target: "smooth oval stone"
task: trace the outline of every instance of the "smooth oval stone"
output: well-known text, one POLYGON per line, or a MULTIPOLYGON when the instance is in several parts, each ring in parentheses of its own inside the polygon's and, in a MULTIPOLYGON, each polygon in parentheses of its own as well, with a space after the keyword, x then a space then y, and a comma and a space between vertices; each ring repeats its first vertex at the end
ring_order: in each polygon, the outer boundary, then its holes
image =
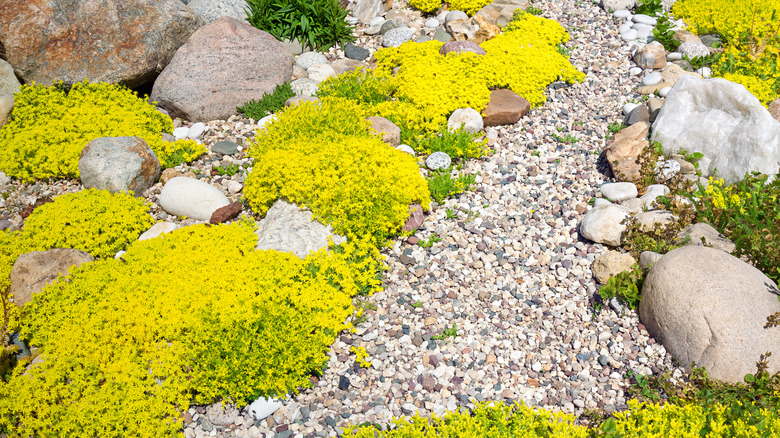
POLYGON ((206 126, 203 122, 198 122, 191 125, 187 133, 187 138, 192 139, 196 139, 202 135, 205 132, 206 126))
POLYGON ((623 33, 621 33, 621 39, 625 41, 633 41, 637 39, 639 35, 638 33, 639 32, 634 29, 629 29, 629 30, 623 33))
POLYGON ((659 83, 663 79, 662 75, 658 72, 652 72, 648 74, 642 79, 642 85, 654 85, 659 83))
POLYGON ((632 110, 638 106, 638 104, 629 102, 629 103, 624 104, 623 109, 624 116, 630 114, 632 110))
POLYGON ((447 153, 439 151, 432 154, 426 159, 426 166, 431 170, 436 170, 449 168, 451 164, 451 159, 447 153))
POLYGON ((659 90, 659 96, 662 97, 666 97, 671 90, 673 88, 668 86, 666 87, 664 87, 659 90))
POLYGON ((636 76, 642 73, 643 69, 639 67, 631 67, 633 68, 629 69, 629 75, 632 76, 636 76))
POLYGON ((632 21, 636 23, 641 23, 650 25, 655 26, 657 23, 657 19, 644 14, 636 14, 632 16, 632 21))
POLYGON ((667 56, 667 60, 670 61, 674 61, 681 60, 682 58, 682 54, 678 52, 670 52, 667 56))
POLYGON ((618 10, 613 13, 613 17, 618 18, 625 18, 629 19, 633 16, 632 15, 630 11, 625 9, 620 9, 622 10, 618 10))
POLYGON ((176 140, 181 140, 187 138, 187 135, 189 131, 189 127, 178 127, 180 128, 175 128, 173 132, 173 135, 176 140))

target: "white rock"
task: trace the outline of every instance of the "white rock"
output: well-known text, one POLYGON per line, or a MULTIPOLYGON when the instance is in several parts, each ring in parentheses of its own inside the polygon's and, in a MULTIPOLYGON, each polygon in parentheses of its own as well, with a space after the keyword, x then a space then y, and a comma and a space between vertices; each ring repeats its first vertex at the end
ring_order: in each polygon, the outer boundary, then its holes
POLYGON ((697 68, 696 73, 699 73, 704 78, 710 78, 712 73, 711 69, 708 67, 702 67, 698 69, 697 68))
POLYGON ((660 89, 659 92, 658 91, 660 97, 666 97, 672 89, 673 88, 668 86, 660 89))
POLYGON ((597 207, 604 205, 612 205, 612 201, 611 203, 608 199, 602 198, 595 198, 593 205, 594 208, 597 207))
POLYGON ((652 35, 652 28, 643 28, 641 29, 636 29, 637 31, 637 39, 643 41, 648 41, 648 40, 652 35))
POLYGON ((681 60, 682 58, 682 54, 678 52, 671 52, 667 54, 667 59, 668 61, 672 61, 681 60))
POLYGON ((630 29, 625 32, 621 33, 621 39, 625 41, 632 41, 637 39, 639 35, 637 31, 633 29, 630 29))
POLYGON ((634 14, 632 17, 632 21, 636 23, 640 23, 655 26, 657 23, 657 19, 644 14, 634 14))
POLYGON ((635 103, 630 102, 623 105, 623 111, 624 115, 628 115, 629 114, 639 105, 635 103))
POLYGON ((653 26, 641 23, 632 23, 632 24, 631 28, 636 30, 639 31, 647 31, 652 32, 653 28, 653 26))
POLYGON ((330 77, 336 75, 336 73, 332 66, 326 63, 320 64, 313 65, 307 70, 308 74, 308 78, 313 80, 317 82, 321 82, 330 77))
POLYGON ((408 145, 404 144, 399 145, 395 148, 409 154, 416 157, 416 153, 414 149, 408 145))
POLYGON ((274 114, 270 114, 258 120, 257 125, 259 128, 263 128, 270 122, 275 119, 275 115, 274 114))
POLYGON ((271 415, 284 405, 283 403, 277 400, 261 397, 259 398, 247 406, 246 410, 256 421, 264 419, 271 415))
POLYGON ((176 140, 181 140, 187 138, 188 133, 190 128, 186 127, 182 127, 176 128, 173 131, 173 135, 176 140))
POLYGON ((653 184, 648 186, 646 191, 644 195, 639 198, 642 202, 643 206, 648 209, 654 208, 653 204, 657 197, 666 195, 671 191, 666 185, 660 184, 653 184))
POLYGON ((691 58, 707 56, 710 54, 708 47, 699 41, 687 41, 682 43, 678 46, 677 51, 682 55, 691 58))
POLYGON ((699 168, 711 174, 717 167, 718 175, 730 183, 741 180, 746 173, 756 171, 770 175, 775 175, 780 165, 780 122, 774 120, 766 108, 761 105, 757 98, 740 85, 719 78, 700 79, 687 74, 678 79, 665 101, 653 125, 652 140, 660 142, 665 153, 671 155, 685 148, 689 153, 700 152, 705 156, 699 162, 699 168))
POLYGON ((655 173, 660 177, 664 179, 669 179, 681 171, 681 164, 674 160, 667 160, 665 161, 660 161, 656 164, 655 173))
POLYGON ((448 128, 450 131, 454 131, 462 126, 468 132, 476 133, 482 130, 484 126, 483 119, 479 112, 471 108, 462 108, 454 111, 448 119, 448 128))
POLYGON ((613 13, 613 17, 618 18, 622 18, 631 19, 632 15, 630 11, 625 9, 620 9, 622 10, 618 10, 613 13))
POLYGON ((642 85, 654 85, 660 83, 663 78, 660 72, 651 72, 642 79, 642 85))
POLYGON ((580 232, 582 236, 597 243, 607 244, 613 246, 619 246, 622 241, 623 233, 627 227, 626 223, 629 216, 628 210, 621 206, 612 204, 593 208, 585 215, 580 224, 580 232))
POLYGON ((636 76, 642 73, 643 71, 643 69, 639 67, 633 67, 629 69, 629 75, 632 76, 636 76))
POLYGON ((631 22, 627 22, 625 23, 619 27, 619 32, 620 34, 624 33, 633 28, 633 23, 631 22))
POLYGON ((206 125, 201 122, 197 122, 190 126, 187 134, 187 138, 192 139, 196 139, 200 137, 204 133, 206 129, 206 125))
POLYGON ((264 250, 275 250, 283 252, 290 252, 303 260, 309 253, 327 247, 329 238, 337 245, 346 241, 345 237, 333 233, 332 228, 315 221, 311 210, 299 208, 296 204, 288 203, 279 198, 267 212, 265 218, 258 222, 256 233, 259 239, 255 249, 264 250))
POLYGON ((428 156, 426 160, 426 166, 431 170, 436 170, 449 168, 451 164, 451 159, 449 155, 444 152, 440 151, 439 152, 435 152, 428 156))
POLYGON ((203 221, 209 220, 214 211, 229 204, 229 200, 220 190, 204 182, 189 177, 175 177, 170 180, 163 187, 159 197, 160 205, 167 213, 203 221))
POLYGON ((296 95, 315 96, 317 92, 318 88, 318 82, 313 80, 309 78, 303 78, 292 81, 290 84, 293 91, 296 95))
POLYGON ((171 222, 159 222, 154 225, 141 235, 138 239, 140 241, 151 239, 170 232, 180 227, 176 224, 171 222))
POLYGON ((620 202, 634 198, 638 195, 637 187, 632 182, 619 182, 617 183, 613 183, 603 184, 600 188, 603 196, 614 202, 620 202))
POLYGON ((295 64, 299 66, 304 69, 308 70, 312 66, 320 64, 327 64, 328 62, 327 58, 322 54, 318 52, 312 51, 303 53, 295 58, 295 64))
POLYGON ((227 183, 227 188, 229 193, 231 194, 235 194, 239 192, 243 189, 243 185, 237 181, 232 180, 227 183))
POLYGON ((431 29, 435 29, 439 27, 440 23, 436 18, 430 18, 425 21, 425 27, 427 27, 431 29))

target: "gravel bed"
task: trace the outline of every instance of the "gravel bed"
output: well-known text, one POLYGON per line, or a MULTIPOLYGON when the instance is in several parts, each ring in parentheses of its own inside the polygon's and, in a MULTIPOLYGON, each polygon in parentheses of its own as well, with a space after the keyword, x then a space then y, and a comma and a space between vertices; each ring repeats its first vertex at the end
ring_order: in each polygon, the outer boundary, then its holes
MULTIPOLYGON (((286 405, 264 420, 256 421, 243 411, 230 425, 215 425, 206 418, 206 407, 192 407, 184 416, 184 436, 262 436, 285 437, 336 436, 347 426, 368 422, 385 424, 395 416, 426 415, 473 407, 475 402, 486 400, 523 401, 528 404, 580 415, 595 408, 611 412, 626 408, 627 370, 646 375, 673 368, 665 349, 650 338, 633 310, 620 315, 608 307, 595 314, 590 300, 597 288, 590 269, 591 262, 608 248, 579 238, 577 226, 600 185, 608 180, 598 156, 605 144, 607 124, 622 117, 621 105, 637 96, 632 90, 640 80, 627 74, 631 64, 629 47, 618 38, 618 21, 589 1, 563 0, 533 4, 570 31, 571 62, 588 77, 576 85, 554 84, 548 92, 548 102, 512 126, 487 130, 495 151, 489 157, 468 162, 461 171, 478 175, 475 189, 435 207, 415 236, 423 241, 435 234, 442 239, 427 248, 400 240, 382 252, 386 257, 385 290, 369 298, 364 320, 354 333, 343 333, 333 344, 325 373, 313 387, 285 400, 286 405), (351 346, 366 348, 372 367, 357 367, 351 346), (579 141, 570 145, 556 140, 553 135, 578 137, 579 141), (457 336, 440 337, 456 326, 457 336)), ((38 199, 81 189, 78 180, 25 183, 0 181, 5 197, 0 203, 12 228, 20 225, 22 208, 38 199)), ((239 199, 246 168, 235 175, 216 175, 217 167, 233 163, 252 168, 243 151, 232 157, 211 154, 175 170, 184 173, 189 171, 223 189, 232 200, 239 199)), ((227 121, 210 121, 203 140, 207 147, 220 140, 232 140, 244 146, 257 128, 254 121, 235 116, 227 121)), ((377 38, 359 36, 357 44, 375 50, 377 38)), ((144 195, 153 204, 161 189, 159 182, 144 195)), ((160 220, 177 221, 155 205, 152 212, 160 220)), ((329 59, 343 59, 343 52, 332 48, 329 59)), ((424 21, 409 14, 412 23, 424 21)))

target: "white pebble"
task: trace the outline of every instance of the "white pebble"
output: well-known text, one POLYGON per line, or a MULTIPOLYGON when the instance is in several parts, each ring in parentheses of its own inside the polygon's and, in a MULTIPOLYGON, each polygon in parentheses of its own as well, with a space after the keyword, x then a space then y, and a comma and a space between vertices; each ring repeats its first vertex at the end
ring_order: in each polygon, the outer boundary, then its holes
POLYGON ((657 23, 657 19, 644 14, 636 14, 632 16, 632 21, 636 23, 641 23, 650 25, 655 26, 657 23))
POLYGON ((206 126, 203 122, 197 122, 192 125, 189 129, 187 133, 187 138, 192 139, 197 139, 205 132, 206 126))
POLYGON ((622 10, 618 10, 613 13, 613 17, 618 18, 625 18, 629 19, 633 16, 632 15, 629 10, 623 9, 622 10))
POLYGON ((637 39, 639 35, 637 31, 633 29, 629 29, 629 30, 623 33, 621 33, 621 39, 625 41, 633 41, 637 39))
POLYGON ((670 52, 667 56, 667 60, 670 61, 682 60, 682 54, 678 52, 670 52))
POLYGON ((180 128, 175 128, 173 132, 173 135, 176 140, 179 140, 187 138, 187 135, 189 131, 189 127, 178 127, 180 128))
POLYGON ((673 88, 668 86, 666 87, 664 87, 659 90, 659 96, 662 97, 666 97, 671 90, 673 88))
POLYGON ((434 29, 438 28, 439 24, 440 24, 438 20, 435 18, 430 18, 425 21, 425 27, 432 28, 430 29, 434 29))
POLYGON ((704 67, 697 69, 696 72, 700 74, 705 78, 709 78, 711 75, 711 69, 708 67, 704 67))
POLYGON ((625 23, 619 27, 619 33, 622 34, 626 32, 631 29, 632 29, 632 24, 631 22, 627 22, 625 23))
POLYGON ((642 73, 643 69, 639 67, 633 67, 629 69, 629 75, 632 76, 636 76, 642 73))
POLYGON ((624 116, 630 114, 631 111, 638 106, 638 104, 629 102, 629 103, 624 104, 623 109, 624 116))
POLYGON ((659 83, 663 79, 662 75, 658 72, 651 72, 642 79, 642 85, 654 85, 659 83))

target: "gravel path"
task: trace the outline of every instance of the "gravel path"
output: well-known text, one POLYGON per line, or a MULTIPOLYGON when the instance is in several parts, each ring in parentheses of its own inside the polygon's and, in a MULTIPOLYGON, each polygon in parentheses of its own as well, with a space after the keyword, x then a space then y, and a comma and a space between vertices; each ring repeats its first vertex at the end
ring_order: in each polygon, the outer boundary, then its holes
MULTIPOLYGON (((627 371, 648 374, 673 367, 663 348, 651 339, 633 311, 621 316, 610 308, 594 314, 590 300, 597 287, 589 266, 607 248, 581 239, 576 227, 605 178, 599 155, 605 144, 606 124, 621 117, 621 105, 634 98, 638 77, 627 74, 631 65, 629 49, 619 38, 617 28, 620 23, 588 0, 560 0, 533 4, 544 11, 543 16, 560 22, 572 34, 570 60, 588 76, 584 82, 570 87, 555 83, 548 92, 548 102, 511 127, 487 130, 496 151, 489 157, 467 163, 462 172, 478 175, 475 189, 434 208, 415 237, 425 241, 435 233, 442 240, 427 248, 399 241, 383 252, 387 259, 386 288, 369 299, 364 320, 354 333, 343 333, 332 347, 327 369, 313 388, 289 399, 272 417, 255 422, 246 413, 222 427, 206 420, 205 407, 193 407, 185 416, 185 436, 262 436, 285 437, 336 436, 347 426, 368 422, 384 424, 396 416, 429 415, 469 407, 482 400, 511 400, 579 415, 597 407, 610 412, 626 408, 627 371), (360 369, 350 347, 365 347, 373 366, 360 369), (558 142, 553 135, 578 137, 576 144, 558 142), (455 326, 458 336, 441 336, 455 326)), ((10 195, 0 203, 9 213, 7 219, 18 225, 20 208, 40 197, 80 190, 78 180, 2 186, 10 195)), ((234 118, 227 122, 209 122, 206 145, 221 139, 244 140, 257 128, 249 120, 234 118)), ((193 165, 205 179, 221 161, 207 157, 193 165)), ((242 183, 241 175, 210 178, 220 188, 232 180, 242 183)), ((147 191, 149 201, 155 201, 161 184, 147 191)), ((158 219, 173 220, 158 208, 153 211, 158 219)))

